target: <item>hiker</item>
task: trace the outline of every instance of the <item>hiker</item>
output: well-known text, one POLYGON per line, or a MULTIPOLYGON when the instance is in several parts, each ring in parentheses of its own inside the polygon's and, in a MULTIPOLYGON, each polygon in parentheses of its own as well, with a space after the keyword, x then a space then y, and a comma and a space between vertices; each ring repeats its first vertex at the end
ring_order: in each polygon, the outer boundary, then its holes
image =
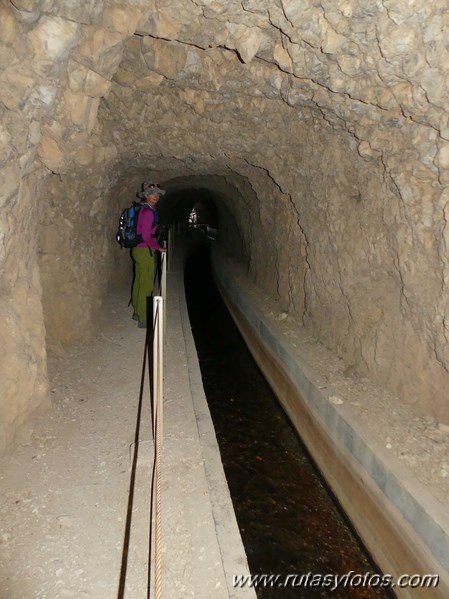
POLYGON ((161 195, 166 194, 165 190, 161 189, 158 183, 144 182, 142 186, 142 192, 137 194, 143 205, 138 214, 137 227, 137 234, 141 235, 143 241, 131 249, 131 255, 134 262, 134 278, 132 288, 132 303, 134 310, 133 319, 138 321, 139 328, 147 328, 147 297, 152 294, 154 284, 155 268, 155 251, 167 251, 160 246, 156 238, 156 229, 158 221, 158 215, 155 208, 161 195))

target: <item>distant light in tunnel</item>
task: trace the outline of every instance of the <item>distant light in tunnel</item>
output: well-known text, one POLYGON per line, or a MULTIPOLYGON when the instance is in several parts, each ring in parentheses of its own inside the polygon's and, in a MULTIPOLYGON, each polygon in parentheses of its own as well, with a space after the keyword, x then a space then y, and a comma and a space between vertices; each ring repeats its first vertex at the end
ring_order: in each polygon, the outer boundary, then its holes
POLYGON ((189 216, 189 225, 191 226, 195 226, 197 223, 198 217, 194 207, 189 216))

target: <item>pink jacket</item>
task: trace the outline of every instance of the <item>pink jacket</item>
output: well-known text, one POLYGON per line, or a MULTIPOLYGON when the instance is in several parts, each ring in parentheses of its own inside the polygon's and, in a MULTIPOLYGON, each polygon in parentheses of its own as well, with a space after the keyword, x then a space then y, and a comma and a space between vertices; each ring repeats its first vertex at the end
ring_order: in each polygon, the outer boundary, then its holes
POLYGON ((149 247, 155 250, 159 250, 161 249, 155 237, 156 229, 156 221, 154 209, 149 206, 143 206, 139 212, 137 226, 137 234, 142 234, 143 242, 138 244, 137 247, 149 247))

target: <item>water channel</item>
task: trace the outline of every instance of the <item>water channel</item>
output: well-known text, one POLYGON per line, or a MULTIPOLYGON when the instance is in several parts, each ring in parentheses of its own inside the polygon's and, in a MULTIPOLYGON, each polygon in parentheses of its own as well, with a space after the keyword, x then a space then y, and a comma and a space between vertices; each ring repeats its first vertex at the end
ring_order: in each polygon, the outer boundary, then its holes
MULTIPOLYGON (((380 574, 326 485, 248 350, 213 283, 207 249, 197 253, 188 261, 185 273, 186 291, 190 320, 199 358, 204 387, 215 428, 225 472, 247 556, 251 574, 280 574, 280 583, 285 583, 285 575, 297 575, 296 585, 300 575, 327 574, 343 575, 351 571, 364 576, 380 574)), ((339 588, 332 591, 331 587, 297 588, 293 583, 281 589, 263 581, 256 590, 258 598, 269 599, 278 598, 389 599, 395 596, 384 588, 339 588)))

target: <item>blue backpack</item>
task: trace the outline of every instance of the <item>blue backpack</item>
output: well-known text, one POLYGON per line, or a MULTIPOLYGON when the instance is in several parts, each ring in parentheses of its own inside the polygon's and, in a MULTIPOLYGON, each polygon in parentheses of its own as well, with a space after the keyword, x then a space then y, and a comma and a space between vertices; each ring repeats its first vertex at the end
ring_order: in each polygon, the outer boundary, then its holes
POLYGON ((139 213, 142 208, 149 208, 153 210, 154 218, 154 224, 156 227, 158 220, 158 213, 145 203, 133 202, 133 204, 123 210, 120 216, 118 229, 116 235, 116 240, 122 248, 133 248, 143 241, 142 236, 137 233, 137 225, 139 213))

